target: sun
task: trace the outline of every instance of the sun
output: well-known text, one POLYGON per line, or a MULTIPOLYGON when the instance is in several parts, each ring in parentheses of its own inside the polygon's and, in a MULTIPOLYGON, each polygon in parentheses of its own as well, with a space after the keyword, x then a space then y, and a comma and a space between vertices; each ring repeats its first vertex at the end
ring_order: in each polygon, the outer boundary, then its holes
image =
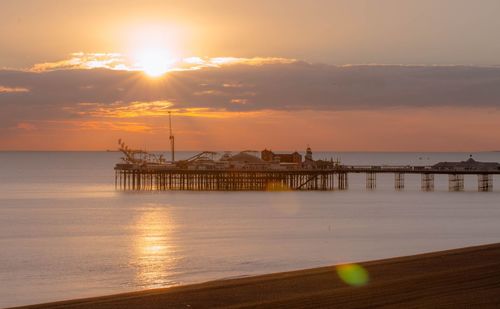
POLYGON ((160 49, 146 49, 136 54, 136 67, 142 71, 146 74, 151 77, 159 77, 163 75, 168 72, 174 62, 168 52, 168 51, 160 49))

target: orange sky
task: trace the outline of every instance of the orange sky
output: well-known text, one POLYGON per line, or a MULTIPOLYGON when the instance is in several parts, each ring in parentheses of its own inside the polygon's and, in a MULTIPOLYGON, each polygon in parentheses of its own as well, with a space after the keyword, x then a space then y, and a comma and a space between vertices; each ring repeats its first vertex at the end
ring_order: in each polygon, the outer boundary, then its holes
MULTIPOLYGON (((435 108, 424 110, 394 110, 381 112, 367 111, 324 112, 320 113, 311 111, 299 112, 273 112, 243 113, 220 118, 173 116, 177 148, 184 150, 239 150, 243 149, 258 150, 269 148, 277 150, 293 150, 304 151, 308 144, 316 150, 351 151, 448 151, 497 150, 491 145, 498 145, 500 141, 498 133, 500 114, 498 110, 478 110, 466 108, 453 111, 443 108, 435 108)), ((154 119, 138 119, 114 121, 43 123, 20 123, 17 128, 13 128, 17 133, 2 139, 4 149, 30 150, 34 149, 51 150, 92 150, 115 149, 117 138, 124 138, 128 144, 151 150, 166 150, 169 146, 167 123, 165 117, 158 117, 154 119)))
POLYGON ((499 1, 444 0, 440 1, 385 0, 377 1, 216 1, 71 1, 3 0, 0 15, 0 150, 94 150, 115 149, 117 138, 122 138, 132 146, 150 149, 168 149, 167 114, 173 112, 177 148, 183 150, 263 149, 302 150, 308 145, 317 150, 362 151, 475 151, 500 149, 500 38, 490 30, 500 28, 499 1))

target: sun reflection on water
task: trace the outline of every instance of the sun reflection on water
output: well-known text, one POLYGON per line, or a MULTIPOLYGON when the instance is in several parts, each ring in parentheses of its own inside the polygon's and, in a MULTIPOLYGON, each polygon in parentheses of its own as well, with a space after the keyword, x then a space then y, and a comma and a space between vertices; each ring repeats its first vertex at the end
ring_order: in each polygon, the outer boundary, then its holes
POLYGON ((136 276, 137 284, 145 288, 155 288, 168 286, 174 284, 171 276, 177 264, 176 253, 175 247, 172 245, 171 236, 174 226, 167 209, 155 207, 142 211, 134 227, 136 233, 134 241, 134 257, 132 263, 136 271, 136 276))

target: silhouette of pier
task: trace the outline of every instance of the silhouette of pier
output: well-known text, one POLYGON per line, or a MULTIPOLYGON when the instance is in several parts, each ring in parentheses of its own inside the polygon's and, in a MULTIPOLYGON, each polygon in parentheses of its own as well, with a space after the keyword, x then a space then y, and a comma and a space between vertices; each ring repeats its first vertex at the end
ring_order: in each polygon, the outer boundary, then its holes
POLYGON ((434 175, 449 175, 449 191, 464 191, 464 175, 477 175, 478 183, 477 187, 478 191, 493 191, 493 180, 492 175, 500 175, 500 169, 471 169, 453 168, 443 169, 438 167, 428 166, 357 166, 339 165, 319 169, 311 168, 305 168, 285 170, 278 170, 258 168, 252 169, 231 168, 225 169, 193 169, 159 165, 154 166, 131 164, 117 164, 115 168, 116 175, 115 180, 116 188, 124 190, 183 190, 206 191, 272 191, 295 190, 346 190, 349 186, 349 174, 366 174, 366 188, 372 190, 377 188, 377 174, 394 174, 394 190, 405 190, 405 174, 421 174, 421 191, 434 191, 434 175))
MULTIPOLYGON (((337 160, 314 160, 311 148, 307 148, 304 158, 297 152, 286 154, 278 154, 266 149, 260 152, 260 158, 255 155, 256 151, 245 151, 234 154, 226 152, 217 159, 218 153, 208 151, 202 152, 184 160, 174 161, 174 154, 171 161, 166 161, 164 156, 128 148, 120 139, 120 150, 124 155, 122 162, 115 165, 115 184, 117 189, 142 191, 165 190, 220 191, 272 191, 295 190, 317 190, 321 191, 344 190, 349 189, 349 174, 366 174, 366 189, 375 190, 377 186, 377 174, 394 174, 394 190, 405 190, 405 174, 421 174, 421 191, 434 191, 434 175, 448 175, 449 191, 464 191, 464 175, 477 175, 478 191, 487 192, 493 189, 493 175, 500 175, 500 163, 475 161, 471 156, 467 161, 455 162, 441 162, 431 166, 395 165, 343 165, 337 160)), ((172 154, 174 150, 172 137, 172 154)))

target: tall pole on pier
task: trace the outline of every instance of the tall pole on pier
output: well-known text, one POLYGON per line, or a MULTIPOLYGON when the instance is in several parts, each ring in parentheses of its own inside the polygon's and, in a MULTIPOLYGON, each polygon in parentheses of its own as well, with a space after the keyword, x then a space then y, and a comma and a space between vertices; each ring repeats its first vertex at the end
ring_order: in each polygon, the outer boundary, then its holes
POLYGON ((175 148, 174 137, 172 131, 171 114, 170 110, 168 113, 169 115, 169 130, 170 134, 169 138, 171 147, 171 161, 174 162, 175 160, 175 148))

